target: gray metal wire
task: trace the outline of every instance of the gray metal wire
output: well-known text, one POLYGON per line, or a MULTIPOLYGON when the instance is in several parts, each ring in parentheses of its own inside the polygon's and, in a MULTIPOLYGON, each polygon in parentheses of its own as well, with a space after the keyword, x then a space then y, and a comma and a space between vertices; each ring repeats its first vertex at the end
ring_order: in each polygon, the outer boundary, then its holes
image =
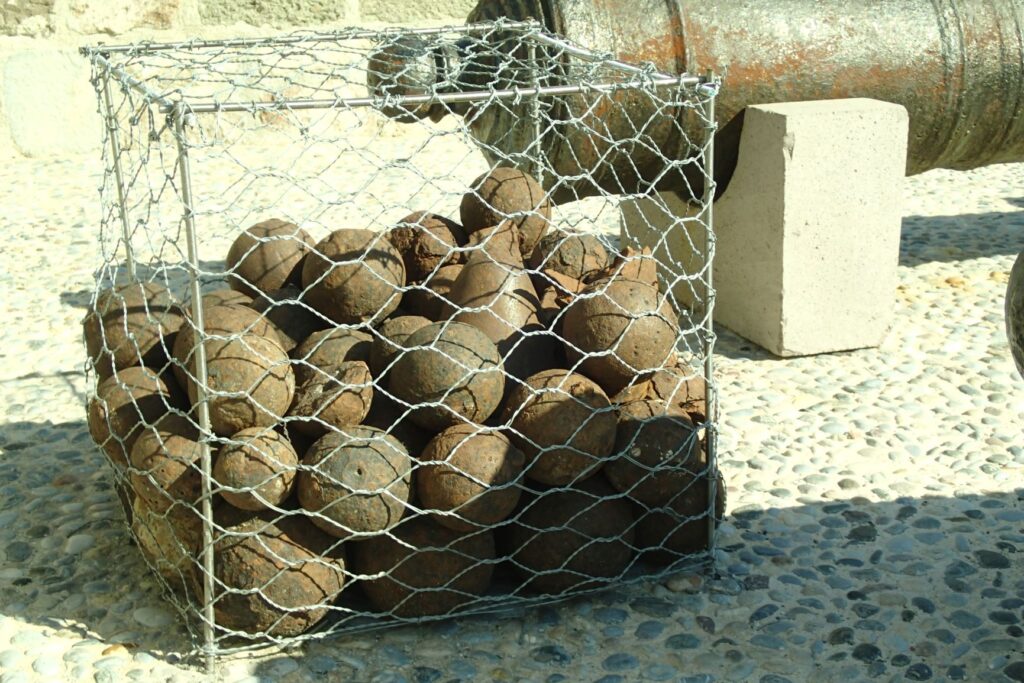
MULTIPOLYGON (((395 625, 505 610, 711 564, 716 504, 722 500, 715 454, 717 410, 713 372, 712 181, 715 77, 669 74, 591 53, 527 21, 414 31, 342 31, 270 38, 88 47, 105 127, 100 266, 86 328, 89 368, 98 381, 90 406, 90 429, 109 459, 136 539, 212 669, 218 655, 395 625), (434 253, 398 252, 395 224, 416 210, 458 219, 462 201, 473 201, 517 227, 477 226, 434 253), (658 198, 657 189, 674 189, 691 200, 692 213, 677 217, 652 254, 633 251, 614 234, 621 199, 658 198), (538 180, 541 194, 520 207, 500 203, 476 181, 499 168, 521 168, 538 180), (591 304, 624 321, 626 331, 600 349, 564 328, 591 304), (435 325, 431 337, 387 337, 382 324, 396 303, 429 310, 435 325), (590 266, 573 292, 550 272, 582 237, 605 262, 590 266), (342 303, 353 308, 383 291, 383 302, 352 318, 323 302, 342 268, 365 288, 342 303), (642 363, 627 330, 645 324, 671 330, 670 354, 642 363), (341 473, 332 463, 358 450, 394 469, 383 480, 352 488, 350 471, 374 464, 357 458, 341 473), (432 467, 474 493, 443 507, 425 502, 432 467), (419 356, 448 369, 447 384, 426 398, 411 396, 419 356), (640 314, 612 293, 619 285, 654 274, 641 288, 657 297, 640 314), (259 261, 270 275, 290 248, 304 260, 270 288, 244 264, 259 261), (338 510, 361 501, 366 519, 384 513, 388 523, 341 529, 338 510), (468 387, 497 372, 503 378, 488 411, 468 387), (532 223, 555 236, 525 254, 518 248, 532 223), (462 274, 474 268, 499 284, 483 297, 462 274), (525 318, 503 318, 525 290, 534 308, 525 318), (340 254, 329 240, 362 231, 358 248, 340 254), (572 463, 583 463, 573 475, 541 474, 542 465, 572 463), (444 268, 461 263, 455 291, 439 288, 444 268), (682 437, 665 454, 649 429, 682 437), (248 467, 242 480, 228 477, 229 453, 248 467), (601 427, 608 435, 599 455, 586 443, 601 427), (368 349, 397 351, 376 367, 368 349), (427 264, 413 277, 405 260, 411 254, 427 264), (641 398, 655 414, 629 418, 641 398), (670 152, 658 144, 668 134, 685 153, 670 152), (333 401, 358 418, 339 422, 333 401), (334 498, 323 507, 310 503, 313 493, 334 498), (409 59, 395 71, 389 49, 409 59), (442 460, 424 459, 447 443, 442 460), (299 408, 299 392, 317 392, 299 408), (276 228, 251 227, 273 217, 276 228), (372 87, 383 79, 402 88, 372 87)), ((423 217, 405 226, 425 245, 423 217)))

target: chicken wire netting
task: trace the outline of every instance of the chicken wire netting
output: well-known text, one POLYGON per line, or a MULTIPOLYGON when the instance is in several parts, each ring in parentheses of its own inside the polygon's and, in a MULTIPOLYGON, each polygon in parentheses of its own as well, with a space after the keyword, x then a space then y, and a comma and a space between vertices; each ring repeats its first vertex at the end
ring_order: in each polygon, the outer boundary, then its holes
POLYGON ((291 35, 278 38, 88 48, 104 124, 104 175, 96 291, 84 323, 89 369, 97 384, 88 408, 90 432, 106 455, 136 544, 187 622, 197 653, 213 655, 359 630, 539 603, 710 563, 716 514, 721 516, 725 494, 715 462, 715 405, 711 358, 712 152, 714 78, 664 74, 591 53, 529 23, 501 22, 448 29, 291 35), (672 219, 653 250, 636 248, 619 230, 619 202, 645 198, 672 219), (687 215, 671 215, 656 190, 675 190, 691 203, 687 215))

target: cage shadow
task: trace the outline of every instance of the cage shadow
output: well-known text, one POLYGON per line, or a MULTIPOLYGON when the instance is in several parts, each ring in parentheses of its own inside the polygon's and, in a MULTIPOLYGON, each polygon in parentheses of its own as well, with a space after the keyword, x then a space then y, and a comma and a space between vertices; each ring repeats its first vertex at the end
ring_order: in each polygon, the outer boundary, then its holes
MULTIPOLYGON (((769 618, 707 638, 701 648, 722 653, 740 639, 767 632, 780 639, 790 633, 787 623, 804 619, 803 633, 815 634, 790 652, 813 662, 859 667, 861 675, 878 675, 878 661, 892 674, 899 670, 889 660, 899 653, 882 649, 882 660, 863 662, 853 656, 853 647, 876 639, 871 621, 919 622, 919 642, 930 643, 939 616, 971 610, 982 620, 967 630, 945 626, 954 641, 926 649, 933 653, 923 659, 935 670, 959 666, 982 667, 992 658, 961 647, 988 640, 1016 639, 1010 660, 1024 657, 1024 640, 1013 635, 1019 627, 985 620, 984 615, 998 611, 1003 600, 1024 600, 1024 487, 1009 492, 964 494, 954 497, 906 497, 880 503, 858 498, 785 507, 728 511, 719 539, 718 577, 709 581, 700 597, 684 592, 653 599, 644 585, 607 590, 542 607, 516 608, 501 614, 395 627, 369 636, 331 636, 258 661, 253 674, 275 681, 296 660, 328 681, 372 678, 371 663, 344 654, 346 641, 371 638, 389 650, 381 669, 416 680, 455 668, 480 670, 483 664, 458 651, 452 636, 470 636, 481 647, 508 639, 524 643, 523 657, 504 664, 527 672, 560 671, 572 677, 571 671, 536 651, 548 631, 603 607, 630 607, 639 619, 662 619, 668 637, 691 625, 695 604, 700 603, 699 616, 721 620, 713 595, 751 593, 745 601, 774 605, 769 618), (779 592, 794 592, 789 603, 779 592)), ((106 461, 91 442, 84 421, 57 423, 14 422, 0 426, 0 515, 3 528, 16 530, 4 540, 0 608, 3 613, 34 624, 63 629, 107 643, 122 643, 174 665, 195 645, 179 619, 152 629, 135 622, 138 612, 171 614, 158 583, 130 541, 106 461)), ((594 671, 607 653, 596 653, 594 671)), ((578 665, 588 654, 577 653, 578 665)))
MULTIPOLYGON (((154 280, 169 286, 173 293, 182 300, 189 299, 189 285, 188 274, 183 265, 178 264, 168 267, 157 267, 141 263, 136 265, 137 278, 142 281, 154 280)), ((226 288, 225 262, 221 260, 199 260, 199 266, 204 289, 213 289, 226 288)), ((83 309, 89 309, 95 291, 94 287, 63 291, 59 295, 60 302, 66 306, 83 309)), ((121 274, 118 281, 127 280, 127 270, 125 262, 121 262, 116 267, 117 272, 121 274)), ((112 271, 116 268, 111 266, 112 271)))

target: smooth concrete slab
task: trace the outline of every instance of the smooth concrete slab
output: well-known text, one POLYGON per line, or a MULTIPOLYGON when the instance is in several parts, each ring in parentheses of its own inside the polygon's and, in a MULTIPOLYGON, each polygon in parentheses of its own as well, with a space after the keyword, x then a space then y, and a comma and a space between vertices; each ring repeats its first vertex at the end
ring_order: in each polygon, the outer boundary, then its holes
MULTIPOLYGON (((908 122, 904 107, 865 98, 761 105, 747 108, 737 168, 726 192, 714 206, 716 248, 713 270, 716 295, 715 321, 780 356, 806 355, 877 346, 891 325, 895 293, 908 122)), ((686 220, 695 210, 672 192, 654 198, 624 203, 622 210, 623 243, 651 247, 689 272, 696 272, 695 253, 703 250, 703 231, 693 231, 686 220)), ((686 302, 695 299, 691 283, 676 279, 675 294, 686 302)))

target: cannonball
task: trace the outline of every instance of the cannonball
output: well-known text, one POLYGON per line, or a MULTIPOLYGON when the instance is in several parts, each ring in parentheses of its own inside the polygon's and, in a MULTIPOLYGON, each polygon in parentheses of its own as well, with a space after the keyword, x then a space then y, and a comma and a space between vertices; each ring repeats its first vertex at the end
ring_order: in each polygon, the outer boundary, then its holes
POLYGON ((405 352, 396 362, 388 379, 388 387, 391 393, 407 403, 418 406, 412 417, 422 427, 435 431, 466 421, 481 423, 491 416, 501 401, 505 382, 499 353, 493 342, 481 331, 467 323, 431 323, 408 336, 405 343, 408 348, 419 347, 405 352))
POLYGON ((498 432, 486 431, 478 425, 462 423, 448 428, 433 438, 419 457, 422 464, 416 475, 416 487, 420 502, 425 510, 438 512, 434 516, 435 521, 456 531, 466 531, 493 525, 505 519, 511 514, 520 498, 521 490, 515 483, 523 469, 525 459, 523 453, 511 444, 508 438, 498 432))
POLYGON ((571 362, 583 358, 578 370, 599 384, 610 395, 615 394, 637 377, 663 367, 672 356, 679 336, 679 328, 677 318, 669 303, 661 298, 656 289, 644 283, 627 280, 601 281, 587 288, 565 311, 563 317, 563 334, 567 343, 566 350, 571 362))
POLYGON ((408 520, 393 530, 392 535, 380 535, 354 545, 352 552, 352 566, 355 574, 373 575, 383 572, 386 576, 360 582, 375 609, 402 618, 409 618, 449 614, 473 601, 474 597, 485 593, 491 582, 496 554, 494 536, 490 530, 481 530, 468 534, 462 534, 440 525, 424 516, 408 520))
POLYGON ((297 383, 302 383, 342 361, 360 361, 370 364, 374 338, 369 334, 360 330, 338 327, 333 327, 312 333, 299 345, 291 353, 297 383))
POLYGON ((463 254, 455 249, 466 243, 466 235, 461 225, 439 215, 421 211, 408 215, 387 233, 387 237, 401 255, 409 282, 418 282, 424 280, 440 266, 461 261, 463 254))
POLYGON ((404 352, 405 348, 404 344, 410 335, 418 330, 431 324, 431 320, 422 316, 409 315, 390 318, 381 325, 378 330, 379 336, 373 340, 372 348, 370 356, 370 367, 374 376, 380 378, 391 365, 397 356, 404 352))
POLYGON ((202 493, 201 447, 199 431, 195 424, 187 418, 177 414, 167 414, 150 427, 145 428, 138 436, 130 453, 130 480, 135 493, 146 502, 153 511, 162 513, 179 503, 195 505, 202 493))
POLYGON ((313 245, 313 241, 307 232, 292 223, 278 219, 270 219, 254 224, 239 234, 230 247, 226 260, 226 267, 231 275, 228 279, 229 287, 253 297, 279 289, 288 284, 299 284, 302 261, 313 245))
POLYGON ((153 371, 142 367, 129 367, 118 371, 98 385, 95 397, 90 400, 88 408, 88 428, 93 441, 100 446, 116 465, 126 467, 131 449, 146 424, 153 424, 172 407, 178 407, 167 386, 153 371))
POLYGON ((374 398, 370 412, 363 421, 364 425, 377 428, 391 435, 401 443, 409 454, 416 455, 421 453, 433 435, 416 424, 411 417, 411 412, 406 407, 401 405, 389 395, 385 389, 376 386, 374 393, 374 398))
POLYGON ((1005 299, 1005 315, 1007 335, 1012 355, 1019 373, 1024 377, 1024 252, 1022 252, 1016 260, 1011 272, 1005 299))
POLYGON ((658 401, 636 401, 619 407, 620 418, 614 445, 615 456, 607 462, 604 473, 614 487, 644 505, 657 506, 667 503, 675 493, 685 488, 702 473, 706 465, 698 434, 691 420, 684 414, 667 412, 664 404, 658 401))
POLYGON ((406 284, 406 273, 401 255, 383 235, 360 229, 342 229, 335 231, 316 245, 315 249, 305 260, 302 277, 306 301, 321 313, 339 324, 353 324, 371 321, 378 323, 387 318, 401 301, 401 288, 406 284))
MULTIPOLYGON (((659 564, 670 564, 684 556, 708 550, 709 537, 708 477, 698 477, 682 490, 665 506, 650 509, 640 508, 636 529, 636 546, 641 549, 644 559, 659 564)), ((720 522, 724 516, 726 505, 726 489, 724 479, 719 471, 716 478, 715 519, 720 522)))
MULTIPOLYGON (((203 333, 205 338, 216 337, 236 337, 245 333, 262 337, 280 343, 280 337, 275 326, 260 313, 245 305, 231 304, 203 307, 203 333)), ((190 316, 175 338, 173 346, 173 357, 176 361, 173 368, 176 379, 181 386, 188 387, 190 380, 187 369, 193 364, 196 345, 195 340, 195 323, 190 316)))
POLYGON ((322 372, 308 378, 296 388, 294 401, 288 413, 289 417, 298 418, 294 423, 295 428, 311 436, 319 436, 334 428, 342 428, 359 424, 369 412, 373 398, 372 378, 366 363, 359 361, 340 361, 322 372))
POLYGON ((333 536, 344 538, 351 535, 381 532, 393 527, 402 518, 411 487, 412 463, 404 447, 396 439, 373 427, 358 426, 335 432, 329 432, 313 444, 303 459, 304 468, 299 471, 297 486, 299 502, 311 515, 313 523, 333 536))
POLYGON ((202 529, 202 520, 200 516, 187 508, 177 507, 161 512, 156 511, 140 497, 136 497, 132 507, 131 531, 141 551, 148 562, 175 591, 183 591, 187 587, 189 574, 201 545, 202 529))
MULTIPOLYGON (((215 306, 233 305, 238 306, 249 306, 253 301, 253 297, 242 292, 228 288, 224 288, 205 293, 202 297, 203 307, 204 313, 215 306)), ((186 313, 191 317, 191 304, 186 309, 186 313)))
POLYGON ((634 515, 629 502, 612 496, 616 494, 600 477, 582 482, 577 488, 547 491, 520 504, 521 510, 504 537, 515 569, 525 577, 525 589, 541 593, 556 595, 572 590, 584 590, 600 586, 620 577, 628 568, 633 557, 634 515))
POLYGON ((534 178, 519 169, 508 167, 498 167, 474 180, 471 186, 473 190, 464 195, 460 207, 460 217, 464 228, 469 233, 495 226, 507 219, 512 220, 519 232, 521 253, 524 260, 528 259, 539 241, 547 231, 551 214, 551 205, 543 189, 534 178))
POLYGON ((170 353, 174 335, 184 323, 184 317, 166 287, 156 282, 124 284, 101 291, 82 322, 89 359, 100 378, 105 379, 116 369, 139 365, 155 369, 161 368, 166 362, 170 353))
POLYGON ((686 414, 695 423, 703 422, 706 418, 706 384, 701 372, 681 362, 656 371, 647 379, 628 387, 614 396, 612 401, 616 406, 639 400, 655 401, 664 407, 665 412, 686 414))
POLYGON ((612 450, 617 426, 617 416, 605 394, 597 384, 582 375, 565 370, 553 369, 534 374, 510 393, 502 420, 510 425, 509 437, 526 456, 528 477, 544 484, 560 486, 583 480, 597 473, 612 450))
POLYGON ((463 268, 463 264, 445 265, 426 280, 413 286, 405 292, 402 302, 403 306, 412 314, 418 315, 434 321, 438 321, 443 319, 447 310, 447 302, 451 300, 450 293, 463 268))
POLYGON ((564 275, 575 280, 581 281, 596 272, 608 267, 612 259, 603 242, 595 234, 558 230, 544 236, 538 243, 528 261, 529 267, 537 271, 547 269, 564 275))
MULTIPOLYGON (((229 436, 250 427, 271 427, 277 424, 286 413, 292 402, 295 388, 294 374, 287 355, 277 342, 254 334, 246 333, 226 339, 208 339, 204 344, 206 355, 208 380, 206 389, 211 428, 217 435, 229 436)), ((188 381, 189 399, 195 406, 198 400, 196 381, 188 381)), ((189 374, 196 377, 195 354, 188 364, 189 374)))
MULTIPOLYGON (((267 513, 244 513, 228 506, 218 524, 224 530, 214 540, 215 614, 217 627, 251 634, 283 637, 300 635, 313 627, 328 614, 330 605, 341 593, 345 584, 345 563, 343 551, 300 515, 275 519, 267 513)), ((197 566, 193 572, 193 581, 202 586, 201 570, 197 566)))
POLYGON ((326 327, 329 323, 314 310, 304 303, 304 296, 297 287, 289 286, 278 290, 273 290, 256 298, 251 305, 253 309, 263 314, 274 326, 277 332, 278 340, 285 351, 290 352, 300 345, 313 333, 326 327))
POLYGON ((277 432, 266 428, 249 428, 234 434, 219 450, 212 476, 221 488, 220 494, 228 503, 242 510, 255 511, 265 509, 269 506, 280 506, 290 494, 293 488, 299 457, 289 440, 277 432))
MULTIPOLYGON (((373 51, 369 56, 366 67, 367 88, 371 96, 381 98, 391 98, 431 94, 439 78, 437 58, 433 46, 428 39, 414 34, 406 34, 393 37, 373 51)), ((429 117, 438 119, 445 114, 446 105, 439 103, 418 103, 414 104, 391 104, 383 107, 379 110, 393 120, 409 123, 429 117)))

